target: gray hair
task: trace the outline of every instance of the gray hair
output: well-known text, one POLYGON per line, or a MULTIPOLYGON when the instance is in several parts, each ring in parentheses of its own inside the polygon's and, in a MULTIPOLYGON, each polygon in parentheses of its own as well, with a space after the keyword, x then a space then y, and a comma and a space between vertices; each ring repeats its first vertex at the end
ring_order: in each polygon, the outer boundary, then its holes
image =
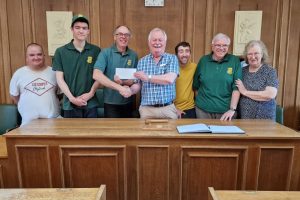
POLYGON ((159 28, 155 28, 151 30, 148 36, 148 41, 152 40, 151 39, 151 35, 155 32, 159 32, 163 33, 165 40, 166 42, 167 40, 167 35, 165 31, 163 29, 159 28))
POLYGON ((230 36, 226 36, 228 35, 221 33, 219 33, 215 35, 212 40, 212 44, 214 44, 216 41, 224 39, 227 40, 229 46, 231 42, 231 41, 229 37, 230 36))
POLYGON ((258 40, 253 40, 249 42, 248 42, 246 46, 245 47, 244 51, 243 55, 244 54, 245 61, 248 65, 248 60, 247 56, 249 49, 255 46, 258 46, 261 50, 262 54, 262 58, 261 62, 264 64, 270 63, 269 62, 269 57, 267 49, 265 45, 262 41, 258 40))
POLYGON ((124 27, 128 29, 128 30, 131 35, 131 31, 130 28, 126 25, 119 25, 116 27, 115 28, 113 32, 113 36, 114 35, 118 32, 117 31, 120 27, 124 27))

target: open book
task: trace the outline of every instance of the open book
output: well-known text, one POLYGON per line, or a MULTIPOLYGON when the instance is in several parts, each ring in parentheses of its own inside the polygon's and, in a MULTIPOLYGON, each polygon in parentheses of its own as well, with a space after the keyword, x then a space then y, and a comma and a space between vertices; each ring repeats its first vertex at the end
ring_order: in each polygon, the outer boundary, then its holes
POLYGON ((202 124, 198 123, 200 124, 194 124, 177 126, 177 128, 178 132, 182 134, 187 133, 209 133, 226 134, 244 134, 245 132, 245 131, 236 126, 229 126, 211 125, 202 124))

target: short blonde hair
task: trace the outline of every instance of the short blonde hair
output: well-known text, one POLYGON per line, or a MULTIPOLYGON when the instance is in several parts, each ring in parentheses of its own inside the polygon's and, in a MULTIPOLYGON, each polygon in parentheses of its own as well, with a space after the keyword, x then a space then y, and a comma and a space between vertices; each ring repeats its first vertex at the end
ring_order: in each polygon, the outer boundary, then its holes
POLYGON ((268 52, 266 47, 264 43, 260 40, 251 40, 250 43, 249 41, 245 47, 243 55, 244 55, 245 61, 248 65, 248 62, 249 64, 247 56, 249 49, 255 46, 257 46, 261 49, 262 57, 261 63, 264 64, 268 64, 270 62, 268 52))

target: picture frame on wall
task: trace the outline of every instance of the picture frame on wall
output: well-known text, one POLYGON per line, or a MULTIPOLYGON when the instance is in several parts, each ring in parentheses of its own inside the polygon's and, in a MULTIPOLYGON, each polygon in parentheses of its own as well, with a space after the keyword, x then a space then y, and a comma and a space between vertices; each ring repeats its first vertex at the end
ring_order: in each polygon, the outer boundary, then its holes
POLYGON ((48 48, 48 52, 49 56, 54 56, 54 54, 57 48, 62 46, 71 41, 73 37, 70 28, 72 20, 73 15, 71 11, 46 11, 47 29, 48 48))
POLYGON ((260 40, 261 35, 262 17, 262 11, 235 11, 235 18, 234 33, 233 50, 233 54, 239 56, 243 55, 243 52, 246 45, 249 41, 254 40, 260 40))

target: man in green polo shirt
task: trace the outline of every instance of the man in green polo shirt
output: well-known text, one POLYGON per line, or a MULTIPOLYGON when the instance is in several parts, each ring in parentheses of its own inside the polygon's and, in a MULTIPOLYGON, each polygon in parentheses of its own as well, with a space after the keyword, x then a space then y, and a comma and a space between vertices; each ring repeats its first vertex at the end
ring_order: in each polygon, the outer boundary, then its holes
POLYGON ((54 71, 56 71, 56 76, 58 84, 64 95, 62 109, 63 107, 63 116, 66 118, 97 118, 97 111, 98 101, 95 95, 94 96, 96 90, 100 84, 92 79, 93 72, 93 67, 96 59, 100 51, 100 48, 87 42, 87 38, 90 32, 88 19, 82 15, 77 15, 72 18, 71 30, 73 34, 73 40, 69 43, 57 49, 53 58, 52 66, 54 71))
POLYGON ((196 104, 196 112, 197 118, 214 118, 224 120, 230 120, 236 116, 236 110, 240 95, 240 94, 235 84, 236 79, 241 79, 242 74, 240 64, 239 58, 228 53, 228 49, 230 44, 230 39, 226 34, 219 33, 212 39, 212 53, 202 57, 199 62, 194 76, 193 85, 194 90, 197 92, 195 104, 196 104))
POLYGON ((131 35, 130 29, 126 26, 122 25, 115 28, 113 35, 114 35, 114 44, 110 47, 103 50, 99 55, 95 64, 93 78, 100 83, 105 86, 104 91, 104 116, 108 118, 128 118, 132 117, 134 96, 131 96, 131 92, 129 86, 133 85, 135 81, 130 79, 126 80, 121 80, 120 77, 116 76, 116 68, 136 68, 138 60, 137 54, 132 50, 128 46, 131 35))

